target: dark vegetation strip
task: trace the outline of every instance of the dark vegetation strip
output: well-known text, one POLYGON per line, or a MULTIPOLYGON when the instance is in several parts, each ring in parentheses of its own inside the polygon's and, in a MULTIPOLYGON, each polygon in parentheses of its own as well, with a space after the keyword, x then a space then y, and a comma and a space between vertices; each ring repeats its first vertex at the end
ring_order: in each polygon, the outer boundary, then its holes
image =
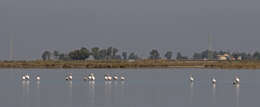
POLYGON ((208 68, 217 69, 215 68, 224 69, 260 69, 260 61, 245 61, 247 60, 239 61, 220 61, 214 60, 210 61, 196 60, 148 60, 138 60, 129 62, 129 61, 116 60, 104 61, 96 61, 92 60, 94 61, 4 61, 0 62, 0 68, 38 68, 49 69, 60 68, 64 69, 77 68, 81 69, 94 68, 208 68))

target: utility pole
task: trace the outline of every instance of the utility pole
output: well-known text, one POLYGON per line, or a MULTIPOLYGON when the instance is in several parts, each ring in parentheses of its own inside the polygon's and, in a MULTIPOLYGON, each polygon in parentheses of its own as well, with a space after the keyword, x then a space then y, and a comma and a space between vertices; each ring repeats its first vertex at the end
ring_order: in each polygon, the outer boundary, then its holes
POLYGON ((14 54, 13 47, 13 35, 11 34, 9 35, 10 39, 9 37, 10 40, 9 45, 9 60, 12 61, 13 59, 13 54, 14 56, 13 52, 14 54))
POLYGON ((208 60, 212 60, 213 59, 213 55, 211 54, 213 54, 212 47, 212 37, 210 33, 208 33, 208 60))

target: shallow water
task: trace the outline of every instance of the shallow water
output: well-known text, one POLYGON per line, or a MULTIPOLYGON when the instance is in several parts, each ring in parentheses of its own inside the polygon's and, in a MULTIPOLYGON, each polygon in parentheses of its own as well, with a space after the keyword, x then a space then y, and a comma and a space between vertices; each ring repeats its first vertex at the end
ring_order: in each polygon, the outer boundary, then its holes
POLYGON ((260 103, 259 99, 260 95, 259 91, 260 89, 260 70, 240 70, 188 69, 86 69, 88 70, 80 69, 0 69, 0 106, 3 107, 105 107, 170 107, 174 106, 181 107, 248 107, 246 106, 254 107, 258 107, 260 103), (123 82, 120 81, 104 82, 104 72, 123 73, 127 76, 127 80, 123 82), (26 74, 27 73, 32 76, 39 75, 42 77, 40 82, 33 80, 29 82, 21 81, 21 75, 26 74), (95 71, 97 80, 94 82, 83 81, 83 74, 95 71), (231 82, 236 74, 241 78, 241 83, 239 87, 234 87, 231 82), (64 80, 65 73, 69 72, 73 72, 73 81, 69 82, 64 80), (190 72, 195 77, 195 81, 192 85, 188 80, 190 72), (217 83, 215 87, 210 83, 210 77, 216 77, 217 83))

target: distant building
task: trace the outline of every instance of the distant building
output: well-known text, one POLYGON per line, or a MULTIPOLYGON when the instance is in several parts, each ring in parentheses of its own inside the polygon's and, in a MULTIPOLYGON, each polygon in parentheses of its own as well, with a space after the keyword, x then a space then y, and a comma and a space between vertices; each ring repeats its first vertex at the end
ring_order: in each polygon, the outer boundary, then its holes
POLYGON ((85 59, 89 61, 95 60, 95 59, 91 54, 88 59, 85 59))
POLYGON ((219 61, 220 60, 228 60, 232 59, 229 54, 225 54, 223 55, 217 55, 219 61))
POLYGON ((128 62, 135 62, 137 60, 131 59, 129 59, 128 62))
POLYGON ((238 60, 242 60, 242 57, 240 56, 236 59, 238 60))

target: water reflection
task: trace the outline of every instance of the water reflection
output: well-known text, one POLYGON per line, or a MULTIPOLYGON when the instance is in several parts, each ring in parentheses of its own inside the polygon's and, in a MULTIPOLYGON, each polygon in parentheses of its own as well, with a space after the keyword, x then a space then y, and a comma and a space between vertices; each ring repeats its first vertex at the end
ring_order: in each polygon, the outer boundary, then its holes
POLYGON ((22 87, 25 88, 29 88, 30 84, 30 81, 22 81, 22 87))
POLYGON ((70 88, 72 88, 72 81, 66 81, 67 86, 70 88))
POLYGON ((24 107, 29 107, 30 105, 30 81, 22 81, 22 90, 23 88, 22 95, 22 99, 23 101, 22 100, 24 107))
POLYGON ((72 106, 72 96, 73 98, 72 92, 72 88, 73 86, 72 81, 66 81, 66 83, 68 87, 68 101, 69 99, 68 103, 70 103, 68 105, 72 106))
POLYGON ((120 84, 121 82, 121 86, 125 86, 125 81, 121 81, 120 84))
POLYGON ((107 106, 111 106, 111 102, 112 90, 112 81, 105 81, 105 85, 104 92, 105 93, 104 100, 105 102, 103 103, 107 106))
POLYGON ((212 84, 212 104, 215 105, 216 105, 216 84, 212 84))
POLYGON ((112 81, 105 81, 105 86, 108 86, 112 84, 112 81))
POLYGON ((87 106, 94 107, 95 105, 95 81, 89 81, 89 95, 88 93, 89 97, 90 105, 87 106))
POLYGON ((120 101, 123 106, 125 102, 123 101, 127 101, 124 99, 128 99, 125 97, 127 97, 126 88, 125 81, 120 81, 120 91, 119 89, 120 93, 119 92, 120 96, 119 103, 120 101))
POLYGON ((89 87, 91 88, 95 88, 95 81, 89 81, 89 87))
POLYGON ((111 94, 112 85, 112 81, 105 81, 105 96, 110 96, 111 94))
POLYGON ((239 104, 240 97, 239 99, 240 95, 240 85, 238 83, 235 87, 236 93, 236 107, 239 107, 240 102, 239 104))
POLYGON ((118 86, 118 81, 114 81, 114 85, 117 86, 118 86))
POLYGON ((36 81, 36 90, 37 88, 36 93, 36 103, 37 107, 40 107, 41 105, 41 98, 40 85, 40 81, 36 81))
POLYGON ((190 99, 189 97, 190 101, 191 106, 193 104, 194 90, 194 83, 192 81, 190 84, 190 99))
POLYGON ((36 88, 39 89, 40 89, 40 81, 36 81, 36 88))

